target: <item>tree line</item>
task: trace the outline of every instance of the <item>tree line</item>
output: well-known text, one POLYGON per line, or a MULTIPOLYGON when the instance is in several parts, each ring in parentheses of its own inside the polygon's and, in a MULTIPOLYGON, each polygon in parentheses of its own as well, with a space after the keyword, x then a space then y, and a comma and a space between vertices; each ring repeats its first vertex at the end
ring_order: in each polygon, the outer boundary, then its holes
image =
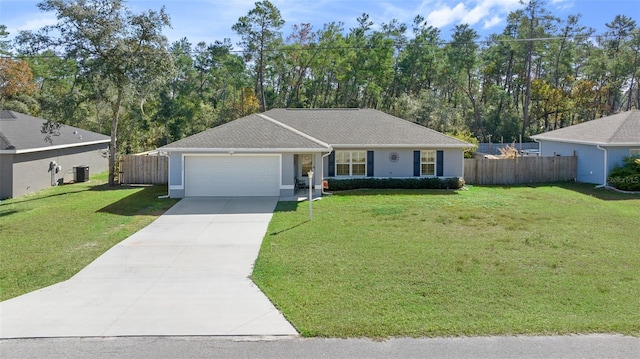
POLYGON ((112 154, 148 150, 249 114, 279 107, 324 108, 349 107, 374 108, 440 131, 485 142, 525 140, 531 135, 639 107, 640 30, 634 19, 621 14, 607 22, 604 34, 581 24, 579 13, 563 19, 550 14, 545 0, 521 0, 521 8, 509 14, 503 31, 483 39, 467 23, 455 26, 448 37, 418 14, 409 25, 394 19, 376 25, 366 12, 357 18, 357 26, 347 29, 342 22, 330 22, 315 30, 309 23, 293 24, 287 30, 279 9, 267 0, 259 2, 231 27, 241 38, 238 51, 229 39, 195 45, 185 38, 170 44, 161 31, 171 23, 164 9, 133 14, 123 0, 46 0, 38 4, 41 10, 55 12, 59 22, 35 32, 21 31, 12 42, 6 41, 6 26, 0 28, 0 108, 10 109, 112 135, 112 154))

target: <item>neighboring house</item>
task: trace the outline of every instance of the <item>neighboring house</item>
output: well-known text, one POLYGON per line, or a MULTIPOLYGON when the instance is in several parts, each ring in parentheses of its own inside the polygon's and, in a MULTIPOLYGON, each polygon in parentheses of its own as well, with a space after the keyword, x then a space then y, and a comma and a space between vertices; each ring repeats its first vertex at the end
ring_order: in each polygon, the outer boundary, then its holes
POLYGON ((49 136, 49 140, 42 132, 42 127, 46 120, 11 111, 0 110, 0 199, 20 196, 46 188, 61 181, 68 182, 74 179, 74 166, 89 166, 89 171, 95 173, 105 171, 108 167, 108 161, 106 156, 110 138, 104 135, 64 125, 59 130, 59 135, 49 136))
POLYGON ((250 115, 175 142, 159 149, 169 156, 169 195, 175 198, 198 196, 292 196, 296 189, 296 181, 308 184, 307 173, 313 169, 313 188, 316 193, 321 192, 323 179, 330 178, 342 179, 364 177, 388 178, 393 177, 464 177, 463 149, 472 145, 430 129, 373 109, 273 109, 264 113, 250 115))
POLYGON ((575 153, 578 157, 577 180, 581 182, 605 185, 609 171, 625 157, 632 155, 640 155, 640 110, 633 110, 586 122, 541 134, 532 137, 535 141, 540 143, 540 152, 542 156, 551 156, 555 155, 570 156, 575 153))

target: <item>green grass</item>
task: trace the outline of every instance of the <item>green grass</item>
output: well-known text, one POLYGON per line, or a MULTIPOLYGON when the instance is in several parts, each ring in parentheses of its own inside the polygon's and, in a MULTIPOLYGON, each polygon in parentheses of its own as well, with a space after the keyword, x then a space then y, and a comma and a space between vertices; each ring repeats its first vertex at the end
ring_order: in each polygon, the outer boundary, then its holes
POLYGON ((105 185, 107 175, 100 175, 87 182, 50 188, 33 194, 0 202, 0 300, 4 300, 68 279, 111 247, 148 224, 173 205, 177 201, 169 199, 157 199, 159 195, 166 194, 166 186, 146 187, 109 187, 105 185))
POLYGON ((577 184, 530 187, 473 187, 466 191, 411 190, 395 191, 355 191, 332 196, 313 203, 313 221, 308 221, 308 203, 280 203, 268 229, 252 278, 303 336, 342 337, 368 337, 602 333, 640 335, 640 195, 626 195, 577 184))

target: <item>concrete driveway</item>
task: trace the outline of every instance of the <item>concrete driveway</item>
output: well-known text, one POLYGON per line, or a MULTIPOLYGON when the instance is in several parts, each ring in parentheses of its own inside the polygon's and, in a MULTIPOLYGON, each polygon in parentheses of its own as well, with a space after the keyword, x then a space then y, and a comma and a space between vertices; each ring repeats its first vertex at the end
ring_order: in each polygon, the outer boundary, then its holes
POLYGON ((262 336, 297 335, 296 331, 259 289, 248 279, 278 198, 185 198, 150 225, 112 248, 76 275, 67 281, 0 303, 0 338, 123 336, 257 335, 262 336))

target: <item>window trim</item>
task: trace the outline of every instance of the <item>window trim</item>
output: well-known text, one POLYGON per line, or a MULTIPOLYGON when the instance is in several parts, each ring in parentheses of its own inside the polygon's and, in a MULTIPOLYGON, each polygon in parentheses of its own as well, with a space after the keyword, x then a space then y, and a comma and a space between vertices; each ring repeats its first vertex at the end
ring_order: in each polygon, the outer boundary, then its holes
POLYGON ((431 177, 435 177, 437 173, 437 151, 435 150, 420 150, 420 176, 431 177), (423 165, 433 165, 433 172, 431 173, 426 173, 428 174, 423 173, 423 165), (429 151, 432 155, 433 160, 432 162, 428 161, 423 161, 424 157, 424 153, 425 153, 429 151))
POLYGON ((629 152, 630 156, 640 156, 640 148, 630 148, 629 152))
POLYGON ((336 154, 335 159, 335 177, 366 177, 367 173, 367 150, 355 150, 353 151, 335 151, 336 154), (353 174, 353 165, 364 165, 364 170, 362 174, 353 174), (338 165, 348 165, 349 170, 349 174, 340 174, 338 170, 338 165), (339 162, 340 158, 339 153, 348 153, 349 157, 347 162, 339 162), (363 162, 354 162, 354 153, 362 153, 363 162))

